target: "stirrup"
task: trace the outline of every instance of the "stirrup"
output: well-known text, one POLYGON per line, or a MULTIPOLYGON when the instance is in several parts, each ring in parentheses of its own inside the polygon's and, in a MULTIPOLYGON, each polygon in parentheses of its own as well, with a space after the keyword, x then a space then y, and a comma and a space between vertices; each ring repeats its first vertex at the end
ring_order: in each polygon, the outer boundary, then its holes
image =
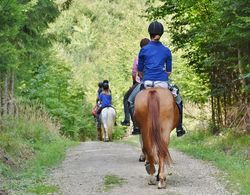
POLYGON ((134 127, 132 133, 132 135, 136 135, 141 134, 140 131, 141 130, 137 127, 134 127))
POLYGON ((130 126, 130 122, 126 121, 122 121, 121 124, 123 126, 130 126))
POLYGON ((177 129, 176 131, 177 135, 177 137, 179 137, 183 136, 186 132, 182 127, 181 129, 177 129))

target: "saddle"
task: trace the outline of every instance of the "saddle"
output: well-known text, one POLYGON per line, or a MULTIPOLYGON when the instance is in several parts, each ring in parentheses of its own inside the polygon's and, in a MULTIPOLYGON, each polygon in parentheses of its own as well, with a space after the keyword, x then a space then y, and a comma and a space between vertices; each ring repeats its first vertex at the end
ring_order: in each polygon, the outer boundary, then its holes
MULTIPOLYGON (((176 85, 169 83, 168 84, 168 88, 174 96, 175 97, 177 97, 179 93, 179 89, 176 85)), ((154 85, 155 87, 153 80, 152 82, 145 85, 148 87, 150 87, 154 88, 154 85)), ((140 91, 146 89, 146 88, 143 82, 141 85, 140 83, 140 91)))
POLYGON ((103 109, 105 108, 112 107, 115 111, 115 109, 112 105, 110 106, 106 106, 102 108, 100 107, 99 109, 98 107, 97 114, 100 114, 103 109))

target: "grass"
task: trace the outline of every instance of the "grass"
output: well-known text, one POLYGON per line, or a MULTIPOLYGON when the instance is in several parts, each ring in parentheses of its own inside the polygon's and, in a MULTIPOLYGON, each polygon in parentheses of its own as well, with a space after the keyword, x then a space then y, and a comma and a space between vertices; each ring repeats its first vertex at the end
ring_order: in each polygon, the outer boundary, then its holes
POLYGON ((182 138, 178 138, 174 137, 171 141, 171 147, 176 148, 199 159, 206 160, 211 162, 226 174, 225 179, 230 181, 227 187, 231 190, 236 191, 243 195, 250 194, 250 135, 239 135, 228 130, 221 133, 220 136, 214 136, 204 131, 194 131, 188 134, 182 138))
POLYGON ((48 178, 48 169, 59 163, 64 157, 66 149, 77 143, 73 142, 59 135, 58 127, 54 125, 49 119, 41 115, 32 117, 28 116, 22 117, 9 117, 1 118, 0 123, 1 128, 0 131, 0 185, 0 190, 3 190, 11 194, 42 194, 53 193, 58 190, 56 187, 45 182, 48 178), (2 159, 8 159, 7 161, 2 159))
POLYGON ((38 185, 37 185, 33 188, 29 188, 29 192, 42 195, 45 194, 53 194, 53 193, 58 191, 58 188, 56 186, 50 185, 40 184, 38 185))
POLYGON ((137 147, 140 147, 139 139, 139 135, 131 135, 133 136, 126 137, 121 140, 116 141, 119 143, 121 143, 126 144, 137 147))
POLYGON ((122 178, 119 177, 119 176, 112 174, 108 175, 107 174, 104 178, 104 190, 107 191, 108 191, 117 186, 122 186, 125 182, 126 184, 126 180, 122 178))
POLYGON ((121 126, 116 126, 115 125, 114 130, 112 134, 112 138, 115 140, 120 140, 125 136, 126 128, 121 126))

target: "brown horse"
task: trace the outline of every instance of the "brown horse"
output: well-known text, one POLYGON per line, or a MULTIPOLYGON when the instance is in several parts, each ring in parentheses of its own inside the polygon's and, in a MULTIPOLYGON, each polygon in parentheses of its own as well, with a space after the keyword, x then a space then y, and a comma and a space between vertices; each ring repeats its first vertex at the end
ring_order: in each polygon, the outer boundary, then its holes
POLYGON ((160 88, 151 88, 140 91, 137 95, 135 101, 135 109, 134 116, 137 123, 140 129, 142 138, 143 144, 142 150, 146 157, 146 165, 150 164, 148 172, 150 176, 149 184, 156 184, 156 178, 154 177, 155 169, 154 165, 155 163, 159 164, 158 175, 159 182, 158 184, 158 188, 166 188, 166 178, 164 172, 165 162, 169 165, 173 162, 172 161, 168 148, 169 143, 170 139, 170 134, 173 129, 176 128, 179 118, 179 111, 174 98, 170 91, 168 89, 160 88))

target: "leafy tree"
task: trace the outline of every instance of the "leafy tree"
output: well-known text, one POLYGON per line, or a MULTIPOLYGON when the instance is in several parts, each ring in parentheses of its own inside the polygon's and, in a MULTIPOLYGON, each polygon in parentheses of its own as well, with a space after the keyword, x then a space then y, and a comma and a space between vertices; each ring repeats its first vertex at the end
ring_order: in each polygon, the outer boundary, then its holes
POLYGON ((184 57, 188 60, 188 64, 194 67, 197 73, 204 76, 209 79, 209 85, 211 97, 212 115, 212 119, 214 126, 213 132, 216 133, 222 125, 230 125, 230 118, 228 118, 229 107, 240 102, 245 103, 249 102, 249 87, 250 83, 249 78, 249 49, 250 34, 249 27, 249 3, 244 0, 236 1, 200 0, 202 1, 166 0, 161 0, 157 6, 154 6, 155 1, 147 1, 149 6, 147 10, 149 18, 169 18, 169 28, 173 43, 177 49, 184 49, 185 53, 184 57))

